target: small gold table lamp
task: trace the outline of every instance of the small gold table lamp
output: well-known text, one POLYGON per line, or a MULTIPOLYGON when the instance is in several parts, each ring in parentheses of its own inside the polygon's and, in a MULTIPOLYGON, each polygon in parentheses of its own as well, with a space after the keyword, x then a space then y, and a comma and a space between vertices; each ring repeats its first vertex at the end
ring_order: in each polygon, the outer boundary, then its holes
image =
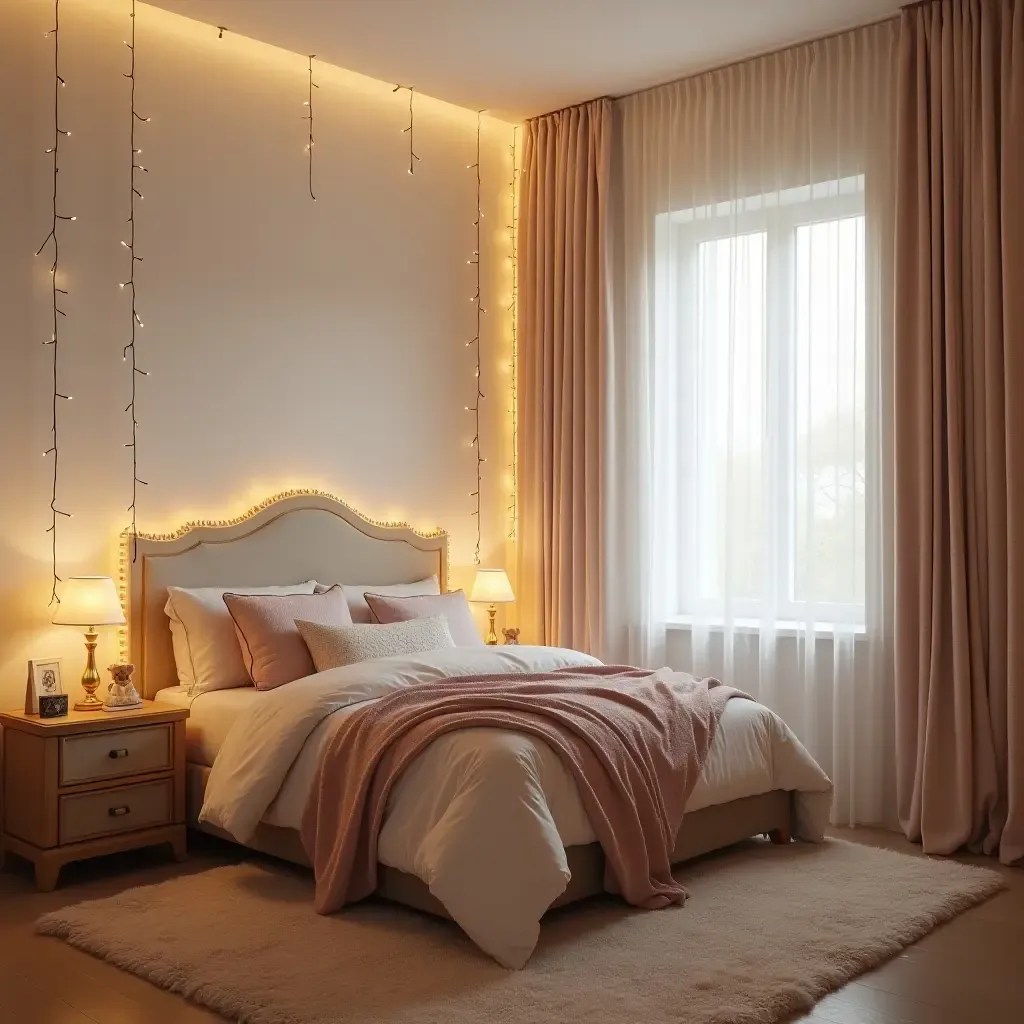
POLYGON ((484 603, 488 603, 489 629, 485 642, 489 645, 496 645, 498 641, 495 630, 496 603, 505 603, 514 601, 514 595, 505 570, 501 569, 486 569, 480 568, 477 572, 469 601, 484 603))
POLYGON ((95 658, 98 635, 95 630, 97 626, 123 625, 125 620, 113 580, 104 576, 69 577, 64 587, 60 602, 53 619, 54 624, 86 627, 85 642, 87 653, 87 663, 81 681, 87 697, 73 706, 75 710, 102 710, 103 704, 94 694, 101 681, 95 658))

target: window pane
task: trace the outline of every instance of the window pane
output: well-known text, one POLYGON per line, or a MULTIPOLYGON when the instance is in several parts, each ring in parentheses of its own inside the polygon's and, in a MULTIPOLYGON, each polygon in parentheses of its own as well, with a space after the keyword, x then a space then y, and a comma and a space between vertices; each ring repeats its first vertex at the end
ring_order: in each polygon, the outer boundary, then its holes
POLYGON ((741 599, 757 598, 763 590, 764 501, 763 472, 764 419, 766 234, 759 232, 701 242, 697 262, 697 441, 696 448, 697 522, 698 595, 703 599, 721 600, 726 594, 741 599))
POLYGON ((864 605, 865 537, 865 338, 864 219, 863 215, 799 226, 796 231, 796 284, 795 433, 794 446, 793 597, 798 601, 864 605))

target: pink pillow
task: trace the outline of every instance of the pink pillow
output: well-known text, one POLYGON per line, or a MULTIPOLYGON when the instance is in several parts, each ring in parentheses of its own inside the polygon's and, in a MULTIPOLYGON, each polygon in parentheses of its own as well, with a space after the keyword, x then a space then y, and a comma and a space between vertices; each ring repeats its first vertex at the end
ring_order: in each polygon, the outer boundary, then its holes
POLYGON ((258 690, 270 689, 314 673, 315 666, 295 623, 296 618, 322 625, 341 626, 352 625, 346 597, 339 585, 319 594, 263 595, 244 595, 225 593, 223 599, 233 620, 245 667, 258 690))
POLYGON ((374 622, 390 623, 442 615, 447 620, 450 632, 456 646, 466 647, 483 646, 484 642, 473 619, 464 591, 460 590, 436 595, 397 597, 368 593, 364 595, 374 622))

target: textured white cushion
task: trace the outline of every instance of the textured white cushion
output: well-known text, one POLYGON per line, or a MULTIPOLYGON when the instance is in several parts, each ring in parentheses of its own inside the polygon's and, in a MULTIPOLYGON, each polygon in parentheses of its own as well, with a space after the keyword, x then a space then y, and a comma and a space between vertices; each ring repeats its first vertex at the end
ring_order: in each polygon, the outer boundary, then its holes
POLYGON ((294 621, 309 651, 318 672, 371 659, 419 653, 455 647, 446 619, 442 616, 431 617, 384 625, 362 624, 347 626, 330 626, 303 620, 294 621))
POLYGON ((186 588, 168 587, 168 597, 164 610, 169 617, 173 648, 179 683, 190 688, 192 693, 251 685, 240 651, 233 621, 223 600, 224 592, 248 595, 283 594, 312 594, 316 585, 315 580, 287 586, 186 588))
MULTIPOLYGON (((364 596, 366 592, 396 597, 436 595, 440 593, 437 575, 411 583, 380 586, 373 584, 342 584, 342 589, 348 602, 353 623, 357 624, 373 622, 372 617, 364 596)), ((327 589, 327 585, 317 583, 317 593, 327 589)))

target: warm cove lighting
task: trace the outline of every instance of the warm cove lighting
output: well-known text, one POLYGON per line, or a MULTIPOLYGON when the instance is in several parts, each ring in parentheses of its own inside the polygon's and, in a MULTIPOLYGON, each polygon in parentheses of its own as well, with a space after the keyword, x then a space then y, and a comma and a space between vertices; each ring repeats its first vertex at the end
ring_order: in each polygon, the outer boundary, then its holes
MULTIPOLYGON (((226 59, 254 74, 276 73, 295 74, 299 89, 304 93, 308 75, 308 53, 297 53, 238 34, 230 25, 223 28, 147 4, 140 4, 137 13, 140 43, 157 59, 157 50, 169 42, 193 51, 207 55, 223 68, 226 59)), ((377 103, 390 120, 408 101, 391 96, 395 82, 386 82, 330 64, 318 57, 317 74, 318 98, 323 98, 327 89, 338 88, 377 103)), ((416 90, 416 114, 429 114, 469 128, 475 121, 476 112, 432 97, 416 90)), ((79 0, 75 7, 85 8, 111 21, 111 33, 123 39, 125 0, 79 0)), ((488 116, 488 120, 496 121, 507 131, 507 123, 488 116)), ((177 54, 179 64, 183 55, 177 54)))

